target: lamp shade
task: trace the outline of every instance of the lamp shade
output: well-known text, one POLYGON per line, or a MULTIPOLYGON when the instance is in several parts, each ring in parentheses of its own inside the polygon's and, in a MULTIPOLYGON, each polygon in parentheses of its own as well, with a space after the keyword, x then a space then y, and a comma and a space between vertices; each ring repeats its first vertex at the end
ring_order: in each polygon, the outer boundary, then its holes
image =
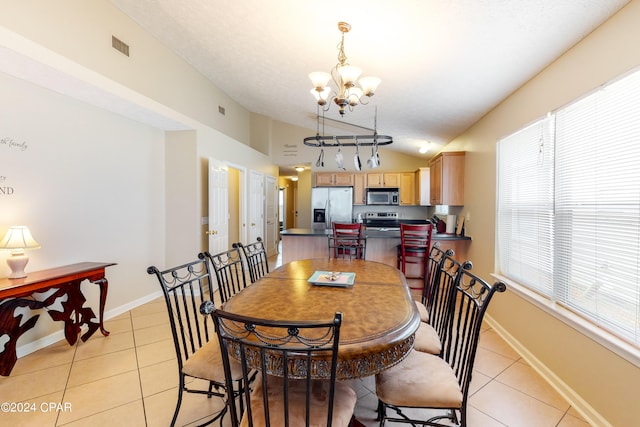
POLYGON ((356 82, 361 73, 361 69, 357 67, 353 66, 346 65, 338 67, 338 72, 341 78, 344 85, 348 87, 355 85, 356 82))
POLYGON ((39 243, 33 238, 27 226, 11 226, 0 243, 0 249, 10 250, 14 253, 22 253, 26 249, 37 249, 41 247, 39 243))
POLYGON ((363 77, 358 81, 363 91, 366 96, 372 96, 375 92, 377 88, 381 81, 381 79, 376 77, 369 76, 367 77, 363 77))
POLYGON ((326 87, 328 83, 331 78, 331 74, 324 72, 313 72, 309 74, 310 81, 311 80, 314 87, 317 91, 322 91, 326 87))
POLYGON ((311 89, 310 92, 315 98, 319 105, 325 105, 327 100, 329 97, 331 91, 330 87, 326 86, 323 90, 319 91, 315 89, 311 89))
POLYGON ((11 256, 6 261, 11 270, 10 279, 15 279, 22 278, 27 276, 24 269, 29 259, 24 253, 24 249, 36 249, 40 248, 40 244, 33 238, 27 226, 11 226, 0 243, 0 250, 11 250, 11 256))

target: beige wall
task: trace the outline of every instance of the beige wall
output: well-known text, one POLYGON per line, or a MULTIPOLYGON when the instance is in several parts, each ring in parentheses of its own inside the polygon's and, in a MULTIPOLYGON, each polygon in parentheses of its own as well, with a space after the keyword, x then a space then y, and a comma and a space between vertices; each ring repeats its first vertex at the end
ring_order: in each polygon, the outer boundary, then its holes
MULTIPOLYGON (((250 113, 210 83, 207 79, 161 44, 129 18, 123 14, 107 0, 57 0, 53 1, 27 0, 17 2, 12 0, 0 0, 0 25, 35 42, 41 46, 74 61, 78 67, 83 67, 109 79, 111 87, 117 84, 135 91, 135 97, 147 97, 161 105, 166 106, 207 126, 214 128, 238 141, 248 144, 250 113), (130 57, 125 56, 111 47, 112 34, 130 46, 130 57), (227 114, 221 115, 218 111, 218 106, 224 107, 227 114)), ((68 67, 64 72, 73 72, 68 67)))
MULTIPOLYGON (((466 150, 465 203, 464 212, 471 217, 465 225, 467 233, 474 239, 469 252, 476 272, 487 278, 494 271, 496 148, 497 140, 606 82, 640 65, 640 52, 635 41, 640 40, 640 1, 634 0, 619 13, 516 92, 466 132, 445 147, 446 151, 466 150)), ((527 356, 532 365, 552 381, 597 425, 629 426, 637 424, 640 417, 638 398, 640 394, 640 368, 534 305, 510 291, 495 298, 489 313, 499 325, 503 334, 527 356)))
MULTIPOLYGON (((12 225, 27 225, 42 248, 27 252, 30 259, 26 272, 30 272, 85 261, 118 263, 106 271, 110 284, 105 314, 110 317, 149 300, 159 289, 146 272, 148 265, 164 263, 166 235, 166 216, 164 132, 85 104, 16 78, 0 73, 0 139, 13 140, 26 144, 24 150, 0 144, 0 185, 14 188, 11 195, 0 196, 0 236, 12 225)), ((54 322, 43 310, 35 327, 19 339, 18 355, 24 354, 63 338, 62 322, 54 322)), ((85 283, 82 287, 90 307, 98 308, 98 286, 85 283)), ((6 277, 9 271, 5 261, 10 254, 0 251, 0 277, 6 277)))
MULTIPOLYGON (((244 202, 247 207, 249 203, 248 179, 250 170, 254 170, 267 176, 278 177, 278 169, 267 156, 244 144, 239 144, 231 138, 214 129, 206 128, 198 129, 197 143, 198 151, 197 155, 198 161, 198 171, 199 179, 196 185, 198 192, 197 202, 200 218, 208 216, 208 159, 213 158, 232 168, 242 171, 245 177, 244 190, 244 202)), ((203 249, 207 248, 206 225, 199 225, 200 231, 200 244, 203 249)), ((238 240, 246 240, 241 234, 238 240)))
POLYGON ((297 181, 292 181, 285 177, 280 176, 278 180, 278 184, 279 188, 283 188, 285 192, 284 195, 285 198, 284 201, 286 211, 285 214, 285 220, 284 229, 294 228, 295 226, 296 218, 295 214, 296 208, 296 204, 295 199, 297 192, 297 181))
MULTIPOLYGON (((107 319, 158 296, 160 287, 145 271, 150 264, 163 268, 193 259, 207 245, 202 218, 207 215, 207 160, 210 156, 242 168, 277 177, 277 169, 266 155, 249 146, 250 114, 232 101, 178 57, 170 52, 105 0, 44 2, 27 0, 20 2, 0 0, 0 58, 10 57, 29 64, 28 72, 12 78, 14 63, 0 62, 0 137, 26 141, 31 147, 25 152, 3 149, 0 153, 0 175, 5 183, 17 188, 10 198, 0 198, 0 234, 10 225, 27 223, 44 248, 34 252, 28 269, 35 270, 83 261, 117 262, 108 275, 110 284, 106 315, 107 319), (109 111, 115 104, 160 120, 149 126, 109 111), (130 59, 110 47, 112 33, 132 46, 130 59), (62 79, 68 87, 83 89, 73 94, 86 102, 54 92, 62 79), (226 108, 226 116, 218 115, 218 104, 226 108), (175 127, 186 130, 163 131, 175 127)), ((42 315, 36 327, 21 338, 18 354, 24 354, 63 338, 61 327, 42 315)), ((85 285, 90 305, 95 306, 96 288, 85 285)), ((6 276, 6 254, 0 252, 0 276, 6 276)))

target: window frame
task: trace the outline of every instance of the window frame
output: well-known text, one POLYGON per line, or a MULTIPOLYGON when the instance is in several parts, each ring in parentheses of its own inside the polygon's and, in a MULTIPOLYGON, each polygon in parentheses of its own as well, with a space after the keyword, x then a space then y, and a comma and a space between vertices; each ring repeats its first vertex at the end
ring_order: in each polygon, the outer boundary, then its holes
MULTIPOLYGON (((555 119, 558 114, 590 97, 596 97, 610 86, 619 82, 624 82, 625 77, 640 77, 640 68, 602 86, 514 132, 498 140, 496 147, 496 220, 495 271, 492 276, 507 283, 516 294, 559 320, 606 347, 636 366, 640 367, 640 345, 608 328, 606 320, 599 324, 597 318, 607 319, 598 312, 583 315, 581 311, 588 312, 588 309, 572 308, 570 300, 564 301, 562 295, 566 296, 567 289, 575 285, 558 280, 566 271, 571 262, 557 259, 561 250, 557 247, 567 233, 558 223, 557 217, 558 213, 558 194, 555 187, 561 180, 555 176, 559 166, 555 164, 556 142, 556 128, 555 119), (546 148, 552 147, 554 160, 551 184, 549 189, 552 201, 551 252, 548 256, 552 258, 551 273, 551 289, 535 284, 519 283, 518 275, 501 271, 502 266, 507 265, 501 255, 505 253, 505 245, 510 245, 513 240, 509 238, 506 244, 504 234, 504 220, 510 220, 510 213, 517 209, 517 202, 510 205, 505 216, 504 208, 505 191, 511 187, 500 187, 505 178, 501 169, 505 163, 501 156, 501 146, 520 133, 526 132, 528 128, 537 126, 544 130, 550 119, 553 123, 550 142, 540 136, 540 143, 546 148)), ((532 212, 541 211, 539 199, 529 205, 532 212)), ((526 134, 515 144, 532 144, 531 136, 525 141, 526 134)), ((633 298, 636 310, 640 307, 640 302, 633 298)), ((638 92, 636 103, 640 106, 640 92, 638 92)), ((638 341, 638 332, 637 327, 633 333, 638 341)), ((505 254, 508 261, 511 254, 505 254)), ((523 226, 519 223, 515 229, 523 226)), ((603 297, 598 297, 597 301, 601 301, 603 297)), ((637 220, 640 221, 640 214, 638 214, 637 220)), ((535 238, 538 247, 540 242, 535 238)), ((521 173, 517 169, 515 174, 521 173)), ((526 202, 522 204, 526 209, 526 202)), ((536 271, 539 278, 540 272, 536 271)))

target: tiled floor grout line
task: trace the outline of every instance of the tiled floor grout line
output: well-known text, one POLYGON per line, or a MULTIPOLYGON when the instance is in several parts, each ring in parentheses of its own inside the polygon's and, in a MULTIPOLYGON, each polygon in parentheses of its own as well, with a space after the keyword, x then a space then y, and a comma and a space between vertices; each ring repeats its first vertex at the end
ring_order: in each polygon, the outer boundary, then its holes
POLYGON ((138 346, 136 342, 136 336, 134 326, 133 315, 130 309, 129 315, 132 337, 134 349, 137 371, 138 378, 140 390, 140 397, 142 408, 142 410, 145 422, 145 426, 148 426, 147 414, 147 410, 144 397, 144 391, 142 382, 140 362, 138 352, 138 346))
MULTIPOLYGON (((79 341, 75 341, 77 342, 73 346, 73 357, 71 358, 71 362, 69 366, 69 369, 62 393, 61 401, 60 403, 64 404, 67 395, 67 391, 69 387, 69 383, 73 369, 74 364, 77 353, 79 341)), ((56 415, 54 427, 58 425, 61 413, 59 411, 56 415)))

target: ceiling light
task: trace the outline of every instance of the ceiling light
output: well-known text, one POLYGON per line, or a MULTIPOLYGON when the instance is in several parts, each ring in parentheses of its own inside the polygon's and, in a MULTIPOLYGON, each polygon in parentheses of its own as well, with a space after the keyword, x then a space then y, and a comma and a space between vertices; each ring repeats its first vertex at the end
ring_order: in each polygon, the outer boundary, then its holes
POLYGON ((301 172, 305 170, 305 168, 301 166, 297 166, 296 168, 295 166, 295 169, 297 172, 301 172))
POLYGON ((344 34, 350 31, 351 27, 347 22, 338 22, 338 28, 342 34, 341 41, 339 46, 338 63, 331 69, 331 73, 321 72, 313 72, 309 74, 313 87, 310 92, 315 98, 319 106, 322 106, 324 111, 328 110, 331 104, 326 101, 333 101, 338 105, 340 115, 344 117, 347 107, 351 112, 358 103, 367 105, 369 97, 373 96, 377 87, 380 83, 380 79, 376 77, 363 77, 357 80, 361 73, 361 69, 350 65, 347 61, 347 57, 344 51, 344 34), (335 89, 328 86, 332 79, 335 86, 335 89), (360 87, 355 85, 359 83, 360 87))
POLYGON ((428 146, 424 145, 419 148, 419 153, 422 153, 423 154, 428 152, 429 150, 428 146))
POLYGON ((296 176, 291 176, 289 179, 292 181, 298 181, 298 177, 296 176))

